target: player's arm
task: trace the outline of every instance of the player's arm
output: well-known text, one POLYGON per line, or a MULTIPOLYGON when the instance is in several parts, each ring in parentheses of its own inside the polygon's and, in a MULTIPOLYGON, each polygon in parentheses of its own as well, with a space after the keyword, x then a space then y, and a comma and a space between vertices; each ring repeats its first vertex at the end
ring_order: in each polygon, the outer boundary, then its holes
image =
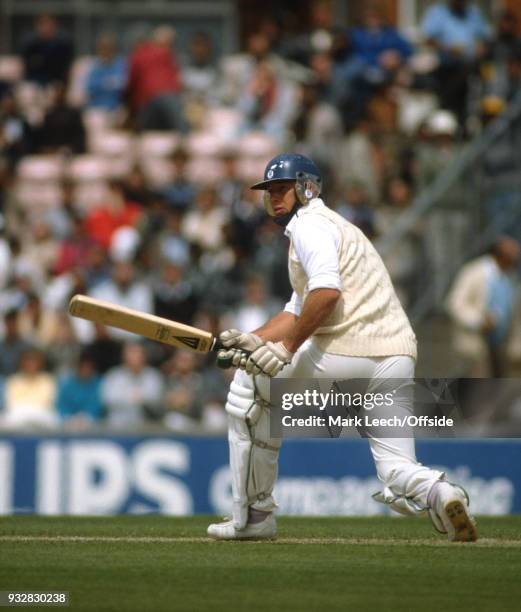
POLYGON ((292 327, 287 329, 287 333, 277 340, 282 340, 283 344, 290 353, 295 353, 302 344, 306 340, 316 331, 333 311, 340 297, 341 293, 338 289, 328 288, 317 288, 309 293, 304 303, 300 317, 298 317, 292 327))
MULTIPOLYGON (((253 332, 265 342, 270 341, 275 342, 282 341, 290 352, 296 352, 303 342, 312 335, 315 331, 332 312, 340 296, 340 290, 329 288, 317 288, 309 293, 302 307, 298 306, 300 314, 286 310, 278 314, 261 327, 253 332)), ((292 308, 298 299, 294 294, 292 300, 288 303, 287 308, 292 308)))
POLYGON ((295 228, 291 238, 298 258, 308 278, 307 288, 309 292, 300 310, 299 316, 295 323, 279 341, 268 341, 253 352, 246 363, 246 371, 253 374, 263 373, 269 376, 275 376, 286 364, 290 363, 296 351, 316 330, 333 311, 341 294, 338 251, 341 239, 339 230, 328 220, 319 218, 307 219, 303 218, 295 228))
POLYGON ((300 315, 286 310, 279 313, 262 326, 252 332, 264 343, 268 341, 277 342, 282 341, 290 352, 295 352, 306 339, 311 336, 314 332, 332 312, 340 296, 340 291, 336 289, 324 288, 319 288, 312 291, 307 297, 302 308, 300 315))
POLYGON ((295 327, 298 321, 297 315, 291 312, 286 311, 282 311, 275 316, 262 326, 252 332, 255 334, 264 342, 268 341, 272 341, 276 342, 286 338, 295 327))

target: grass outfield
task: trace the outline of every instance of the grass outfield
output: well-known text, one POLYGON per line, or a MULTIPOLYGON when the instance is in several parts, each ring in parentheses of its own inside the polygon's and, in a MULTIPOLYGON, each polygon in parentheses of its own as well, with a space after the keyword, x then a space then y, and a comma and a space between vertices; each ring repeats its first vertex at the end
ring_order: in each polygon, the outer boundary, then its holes
POLYGON ((521 517, 482 518, 477 522, 481 538, 477 543, 451 544, 434 532, 427 519, 379 517, 361 518, 279 518, 279 539, 273 542, 214 542, 204 537, 209 518, 125 517, 27 517, 0 518, 0 590, 65 590, 70 592, 72 610, 260 610, 386 610, 429 612, 454 610, 493 611, 519 610, 521 606, 521 517))

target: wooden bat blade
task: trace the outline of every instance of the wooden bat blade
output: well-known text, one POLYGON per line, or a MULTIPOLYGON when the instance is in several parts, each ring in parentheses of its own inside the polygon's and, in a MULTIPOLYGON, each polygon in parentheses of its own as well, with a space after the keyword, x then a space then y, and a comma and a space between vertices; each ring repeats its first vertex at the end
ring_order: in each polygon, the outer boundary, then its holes
POLYGON ((213 349, 220 348, 219 343, 210 332, 143 312, 131 309, 109 302, 82 295, 74 295, 69 304, 69 311, 71 315, 104 325, 124 330, 154 340, 180 348, 189 349, 198 352, 206 353, 213 349))

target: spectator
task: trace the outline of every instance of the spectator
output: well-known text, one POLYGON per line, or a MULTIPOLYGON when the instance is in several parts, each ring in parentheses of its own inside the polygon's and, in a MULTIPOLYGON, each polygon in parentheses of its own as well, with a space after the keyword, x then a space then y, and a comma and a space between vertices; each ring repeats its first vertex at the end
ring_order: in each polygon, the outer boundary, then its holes
MULTIPOLYGON (((57 311, 65 311, 69 301, 72 296, 77 293, 87 293, 87 285, 86 280, 87 276, 87 272, 85 268, 76 267, 70 271, 54 277, 49 281, 45 288, 41 293, 43 302, 47 308, 57 311)), ((74 318, 74 323, 83 321, 84 320, 74 318)))
POLYGON ((88 263, 84 271, 86 274, 86 284, 88 288, 93 290, 99 285, 110 279, 111 275, 111 263, 106 249, 100 244, 95 243, 88 253, 88 263))
POLYGON ((348 102, 348 84, 343 69, 335 63, 332 54, 326 51, 314 52, 310 57, 310 67, 312 71, 312 77, 311 81, 316 90, 317 96, 319 101, 332 105, 340 111, 344 111, 344 108, 348 102))
POLYGON ((204 250, 215 252, 222 248, 224 244, 223 230, 226 220, 226 213, 217 201, 217 194, 214 187, 207 186, 201 188, 196 196, 195 205, 195 210, 188 212, 183 220, 182 227, 182 231, 184 236, 187 240, 196 244, 204 250))
POLYGON ((32 129, 27 121, 18 108, 14 95, 9 91, 0 100, 0 156, 5 158, 11 171, 12 171, 22 156, 29 154, 33 151, 34 143, 34 134, 32 129))
POLYGON ((350 33, 353 55, 362 61, 366 69, 366 78, 373 84, 392 81, 397 70, 404 65, 413 52, 412 46, 409 42, 395 27, 385 24, 383 16, 382 9, 376 6, 370 6, 364 10, 363 26, 352 28, 350 33))
POLYGON ((173 178, 172 182, 164 187, 161 192, 165 199, 169 208, 178 210, 185 211, 192 206, 195 196, 195 186, 189 178, 188 173, 188 165, 191 159, 190 155, 187 150, 182 147, 179 147, 172 153, 171 158, 173 178))
POLYGON ((344 28, 336 26, 333 5, 330 0, 313 0, 310 4, 309 17, 310 25, 307 31, 285 41, 280 52, 285 56, 303 65, 309 65, 311 56, 315 53, 330 53, 334 55, 336 61, 343 62, 350 53, 350 43, 344 28))
POLYGON ((291 288, 289 284, 287 262, 287 244, 285 238, 271 219, 266 216, 263 222, 259 227, 256 233, 254 244, 255 248, 253 256, 253 266, 249 264, 256 272, 263 275, 267 280, 267 284, 272 295, 276 298, 282 301, 286 299, 289 292, 291 292, 291 288))
POLYGON ((27 228, 28 232, 24 246, 24 255, 27 261, 30 261, 35 268, 39 268, 43 277, 48 278, 52 273, 56 266, 59 250, 59 242, 53 234, 51 226, 45 219, 45 217, 34 214, 31 221, 31 225, 27 228))
POLYGON ((87 104, 88 108, 99 108, 110 112, 118 110, 122 105, 127 78, 127 66, 125 58, 121 56, 116 56, 116 43, 114 37, 110 35, 104 35, 97 40, 97 57, 86 78, 87 104))
MULTIPOLYGON (((423 251, 422 246, 423 236, 421 226, 414 228, 405 234, 397 245, 392 249, 391 253, 386 254, 385 263, 390 275, 397 294, 403 307, 407 308, 418 295, 418 276, 422 268, 423 251)), ((412 199, 412 193, 410 184, 400 177, 393 177, 387 183, 382 204, 375 211, 375 229, 378 236, 385 235, 386 231, 394 227, 400 216, 410 207, 412 199)))
POLYGON ((111 246, 112 239, 116 230, 124 226, 135 226, 138 222, 141 216, 141 209, 136 203, 127 201, 125 196, 124 185, 119 181, 113 180, 108 183, 108 191, 106 200, 99 206, 94 208, 87 216, 85 220, 86 235, 106 249, 111 246))
POLYGON ((276 314, 283 305, 277 300, 270 297, 264 279, 260 276, 252 276, 247 279, 243 295, 239 306, 226 316, 226 322, 223 322, 223 328, 230 328, 252 330, 259 328, 276 314))
POLYGON ((99 374, 103 375, 107 372, 121 363, 122 349, 122 345, 121 341, 116 340, 109 335, 108 328, 102 325, 96 323, 95 328, 94 337, 90 342, 85 345, 85 349, 91 357, 95 363, 99 374))
POLYGON ((98 373, 96 363, 90 354, 84 351, 80 356, 74 372, 61 379, 59 383, 56 403, 58 412, 64 426, 68 429, 75 431, 79 431, 87 429, 102 417, 103 407, 101 396, 101 378, 98 373))
POLYGON ((188 42, 188 56, 182 65, 182 77, 184 89, 186 116, 193 129, 201 127, 205 119, 208 108, 217 103, 217 96, 218 74, 215 62, 213 41, 210 35, 203 31, 193 33, 188 42))
POLYGON ((245 52, 223 57, 220 68, 220 98, 225 105, 236 106, 248 84, 253 78, 258 64, 264 62, 269 64, 274 74, 279 77, 285 75, 287 69, 284 60, 279 56, 272 53, 270 38, 261 32, 254 32, 247 37, 245 52))
POLYGON ((0 376, 5 377, 14 374, 18 369, 21 357, 24 354, 34 347, 34 345, 22 337, 18 323, 18 310, 8 310, 3 316, 4 329, 3 338, 0 342, 0 376))
POLYGON ((112 369, 106 374, 102 384, 102 399, 107 411, 107 422, 110 427, 121 429, 138 427, 143 425, 148 421, 157 419, 161 413, 161 401, 163 394, 163 379, 158 371, 148 366, 143 345, 136 342, 129 342, 124 345, 121 365, 112 369))
POLYGON ((80 154, 86 152, 86 136, 81 111, 69 105, 66 99, 66 86, 62 83, 58 82, 53 84, 53 99, 50 107, 46 113, 42 125, 37 134, 37 140, 40 151, 46 153, 80 154))
POLYGON ((486 45, 490 37, 490 29, 478 7, 463 0, 447 0, 447 2, 437 2, 428 8, 421 25, 422 32, 426 39, 438 52, 439 66, 436 70, 436 88, 441 107, 455 113, 460 126, 464 127, 467 109, 469 86, 469 79, 476 67, 476 62, 486 54, 486 45))
POLYGON ((43 14, 36 19, 35 30, 23 44, 21 55, 23 59, 25 72, 25 79, 45 86, 55 82, 66 84, 69 76, 69 72, 73 57, 73 45, 68 35, 59 30, 57 20, 49 14, 43 14))
POLYGON ((45 284, 45 280, 39 263, 35 263, 31 258, 26 256, 21 243, 16 237, 11 237, 9 242, 12 256, 10 274, 8 283, 0 295, 0 309, 5 311, 9 309, 19 309, 23 308, 27 301, 28 294, 32 292, 38 294, 44 290, 45 284))
POLYGON ((62 376, 71 374, 75 363, 77 362, 81 352, 81 346, 72 323, 72 319, 67 312, 61 311, 53 311, 48 308, 44 310, 50 321, 47 334, 44 338, 46 354, 49 362, 50 367, 57 376, 62 376))
POLYGON ((508 237, 501 237, 496 241, 489 253, 471 261, 462 268, 455 280, 447 300, 447 308, 454 325, 453 347, 465 366, 464 376, 476 378, 492 376, 496 378, 508 376, 508 365, 505 355, 512 318, 515 299, 515 291, 511 273, 515 268, 519 259, 520 247, 518 242, 508 237))
POLYGON ((269 63, 264 61, 257 64, 251 77, 237 102, 237 107, 244 116, 243 130, 249 130, 256 129, 264 131, 275 139, 283 146, 288 138, 288 129, 298 110, 298 99, 296 86, 290 81, 277 77, 269 63))
POLYGON ((268 34, 259 30, 250 34, 246 40, 245 51, 224 57, 220 66, 220 79, 219 98, 224 105, 231 106, 237 106, 239 100, 248 84, 253 79, 258 66, 262 63, 267 64, 274 77, 294 84, 305 81, 311 77, 310 71, 296 63, 286 60, 272 50, 272 42, 268 34))
POLYGON ((123 180, 123 185, 126 201, 134 202, 144 207, 148 207, 157 196, 149 187, 145 174, 141 166, 136 164, 131 169, 126 175, 123 180))
POLYGON ((81 267, 85 268, 88 266, 90 253, 95 243, 92 237, 88 235, 83 220, 76 215, 71 218, 71 226, 69 234, 58 244, 58 251, 54 273, 59 275, 70 271, 77 267, 81 267))
MULTIPOLYGON (((112 274, 112 278, 96 286, 90 293, 93 297, 145 312, 152 312, 153 308, 153 295, 149 286, 137 278, 137 272, 134 264, 124 261, 113 263, 112 274)), ((109 333, 111 337, 121 340, 129 339, 134 336, 128 332, 110 327, 109 333)))
POLYGON ((27 340, 32 342, 44 351, 51 343, 55 334, 56 328, 56 313, 49 309, 43 308, 39 295, 29 292, 27 295, 26 303, 20 311, 18 317, 18 326, 21 336, 27 340))
POLYGON ((155 239, 167 224, 169 211, 165 199, 162 194, 157 191, 147 189, 145 213, 140 221, 138 230, 140 243, 137 250, 136 257, 136 262, 141 259, 145 268, 149 268, 154 262, 150 260, 156 255, 152 251, 155 246, 155 239))
POLYGON ((347 183, 353 181, 362 183, 370 196, 371 201, 377 201, 380 196, 380 190, 383 180, 381 168, 377 162, 377 149, 374 134, 374 128, 367 120, 359 122, 353 130, 342 139, 338 156, 334 161, 332 171, 337 185, 342 188, 347 183))
POLYGON ((385 129, 387 126, 394 127, 395 120, 392 116, 397 110, 393 108, 394 94, 390 87, 402 82, 408 73, 407 62, 413 51, 412 46, 396 28, 385 23, 382 8, 377 5, 369 5, 364 12, 362 25, 350 31, 352 54, 342 66, 342 72, 347 84, 349 100, 343 111, 345 125, 348 129, 367 114, 385 129))
POLYGON ((21 429, 29 427, 44 428, 51 428, 57 425, 58 421, 55 409, 56 382, 53 375, 45 371, 45 362, 43 353, 35 349, 30 349, 22 354, 19 367, 15 373, 7 377, 5 385, 5 408, 4 423, 8 428, 21 429))
POLYGON ((166 215, 166 222, 163 228, 156 237, 157 257, 162 260, 168 261, 169 263, 183 267, 190 263, 190 249, 189 244, 186 239, 182 236, 182 222, 183 216, 179 211, 173 210, 166 215))
POLYGON ((193 286, 185 276, 185 270, 179 265, 167 261, 162 264, 160 271, 160 275, 154 284, 154 313, 159 316, 172 320, 179 321, 184 323, 191 324, 198 307, 198 300, 193 286))
POLYGON ((340 144, 342 139, 344 126, 342 121, 342 117, 337 106, 329 101, 321 99, 319 83, 303 84, 300 91, 301 101, 298 114, 293 123, 291 129, 295 136, 298 151, 316 161, 327 176, 333 163, 338 158, 340 144))
POLYGON ((201 414, 204 394, 203 379, 198 367, 197 359, 194 353, 180 350, 168 361, 165 367, 167 377, 164 398, 165 412, 164 423, 168 428, 178 430, 189 430, 195 426, 201 414))
POLYGON ((198 31, 191 36, 188 42, 188 57, 183 66, 182 73, 184 87, 189 95, 195 95, 204 98, 211 96, 215 89, 217 77, 217 72, 214 61, 214 47, 212 39, 210 35, 203 31, 198 31))
POLYGON ((349 221, 361 229, 367 237, 371 239, 375 237, 375 228, 374 211, 370 204, 369 195, 362 182, 353 181, 346 186, 344 198, 336 205, 336 211, 349 221))
POLYGON ((233 377, 233 369, 224 370, 214 367, 207 367, 201 371, 203 379, 203 403, 202 410, 199 420, 200 426, 206 431, 217 433, 225 433, 227 430, 227 424, 228 416, 224 408, 225 401, 227 396, 227 389, 233 377))
POLYGON ((184 132, 188 131, 180 98, 181 86, 181 80, 178 66, 172 51, 172 45, 176 32, 168 26, 160 26, 154 30, 150 39, 138 45, 132 53, 129 60, 129 78, 127 92, 131 111, 135 114, 136 122, 139 129, 144 130, 174 130, 184 132))
POLYGON ((231 203, 228 214, 229 218, 229 222, 224 226, 224 231, 228 244, 236 247, 249 256, 251 255, 254 249, 254 238, 256 230, 265 218, 266 213, 257 193, 246 185, 237 184, 237 188, 241 187, 239 193, 240 197, 231 201, 225 201, 226 204, 231 203))
POLYGON ((59 241, 67 238, 73 230, 73 220, 80 214, 81 208, 76 200, 75 183, 68 178, 61 182, 61 191, 62 199, 61 203, 51 207, 43 213, 43 217, 47 223, 51 226, 53 233, 59 241))
POLYGON ((239 155, 237 150, 233 147, 228 147, 222 151, 220 158, 222 166, 222 177, 217 186, 217 192, 219 200, 227 210, 231 211, 241 198, 245 183, 241 180, 239 166, 239 155))
MULTIPOLYGON (((432 294, 432 303, 435 308, 441 308, 446 290, 447 273, 461 262, 467 246, 469 225, 468 212, 464 205, 466 198, 464 182, 459 181, 445 192, 441 201, 443 205, 435 208, 425 219, 425 242, 426 262, 431 280, 428 289, 432 294)), ((462 149, 462 145, 456 137, 458 128, 456 117, 448 111, 438 110, 426 122, 424 139, 416 146, 416 174, 418 189, 424 189, 435 181, 438 176, 457 159, 462 149)))

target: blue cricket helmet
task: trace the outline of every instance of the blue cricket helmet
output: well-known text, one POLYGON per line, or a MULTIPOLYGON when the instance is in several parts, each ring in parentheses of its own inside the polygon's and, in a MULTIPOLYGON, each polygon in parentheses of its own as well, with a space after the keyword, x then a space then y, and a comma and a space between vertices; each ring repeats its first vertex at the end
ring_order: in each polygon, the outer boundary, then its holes
POLYGON ((320 171, 315 163, 310 159, 302 155, 293 153, 284 153, 275 157, 269 161, 265 169, 264 176, 264 180, 253 185, 250 189, 265 190, 268 184, 278 181, 296 180, 303 183, 310 180, 320 191, 322 180, 320 171))

